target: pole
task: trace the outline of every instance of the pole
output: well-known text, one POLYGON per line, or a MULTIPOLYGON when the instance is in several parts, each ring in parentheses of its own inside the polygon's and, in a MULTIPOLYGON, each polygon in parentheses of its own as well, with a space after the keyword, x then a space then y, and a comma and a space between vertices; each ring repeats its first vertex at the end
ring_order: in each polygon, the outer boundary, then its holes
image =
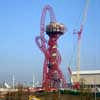
POLYGON ((15 78, 13 74, 13 90, 15 87, 15 78))
POLYGON ((81 40, 79 37, 78 41, 77 54, 77 82, 81 81, 80 80, 80 48, 81 44, 80 46, 81 42, 80 44, 81 40))
POLYGON ((33 85, 32 87, 34 88, 35 86, 35 77, 33 73, 33 83, 32 81, 33 85))
POLYGON ((95 92, 95 100, 96 100, 96 86, 95 81, 96 77, 94 80, 94 84, 95 92))

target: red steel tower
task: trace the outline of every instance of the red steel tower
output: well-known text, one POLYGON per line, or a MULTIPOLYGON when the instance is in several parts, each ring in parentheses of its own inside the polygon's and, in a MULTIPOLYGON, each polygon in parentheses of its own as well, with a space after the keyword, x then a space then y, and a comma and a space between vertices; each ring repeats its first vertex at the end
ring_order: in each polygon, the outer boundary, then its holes
POLYGON ((56 18, 55 18, 53 10, 51 6, 47 5, 46 5, 43 10, 41 18, 40 29, 40 36, 36 37, 36 42, 41 51, 43 52, 45 57, 43 69, 43 77, 42 86, 45 90, 49 90, 49 89, 53 88, 57 89, 62 87, 65 88, 67 86, 66 81, 64 78, 64 76, 61 71, 59 67, 59 66, 61 62, 61 57, 59 52, 57 48, 57 41, 61 35, 63 35, 65 31, 65 28, 63 24, 57 23, 56 18), (50 14, 50 22, 49 24, 45 26, 45 18, 47 10, 50 14), (46 40, 45 37, 46 34, 49 36, 49 40, 46 40), (43 33, 47 33, 45 34, 43 33))

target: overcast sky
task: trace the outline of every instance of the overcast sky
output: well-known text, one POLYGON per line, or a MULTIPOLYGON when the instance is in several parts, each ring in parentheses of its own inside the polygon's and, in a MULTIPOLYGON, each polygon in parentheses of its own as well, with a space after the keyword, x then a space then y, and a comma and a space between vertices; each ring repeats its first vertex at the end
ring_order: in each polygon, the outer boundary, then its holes
MULTIPOLYGON (((76 49, 75 49, 77 45, 77 36, 76 36, 72 34, 74 29, 78 30, 82 19, 83 10, 85 5, 85 0, 0 0, 0 81, 7 80, 12 80, 11 78, 13 74, 14 74, 17 81, 32 81, 32 76, 34 73, 36 80, 40 80, 42 76, 42 72, 44 59, 44 56, 37 46, 35 42, 35 37, 40 35, 40 19, 43 7, 47 4, 49 4, 53 7, 56 17, 57 21, 63 23, 67 27, 68 31, 62 36, 60 38, 58 42, 58 48, 62 56, 62 62, 60 66, 64 74, 67 78, 67 68, 69 64, 69 62, 71 62, 71 67, 74 71, 76 68, 76 49), (74 59, 70 60, 72 55, 74 59)), ((84 28, 82 36, 81 45, 81 69, 88 70, 96 69, 100 69, 100 0, 90 0, 87 19, 84 28)), ((49 21, 49 16, 47 16, 46 18, 47 24, 49 21)))

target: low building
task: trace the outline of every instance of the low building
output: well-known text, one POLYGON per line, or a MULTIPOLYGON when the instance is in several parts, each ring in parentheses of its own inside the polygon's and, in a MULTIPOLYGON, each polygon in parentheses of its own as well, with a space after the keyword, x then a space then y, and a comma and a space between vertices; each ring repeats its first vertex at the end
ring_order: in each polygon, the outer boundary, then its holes
MULTIPOLYGON (((80 81, 81 79, 84 80, 84 83, 87 85, 95 85, 100 87, 100 70, 88 70, 86 71, 82 71, 78 72, 80 73, 80 81)), ((77 71, 72 71, 71 79, 72 83, 77 82, 77 71)))

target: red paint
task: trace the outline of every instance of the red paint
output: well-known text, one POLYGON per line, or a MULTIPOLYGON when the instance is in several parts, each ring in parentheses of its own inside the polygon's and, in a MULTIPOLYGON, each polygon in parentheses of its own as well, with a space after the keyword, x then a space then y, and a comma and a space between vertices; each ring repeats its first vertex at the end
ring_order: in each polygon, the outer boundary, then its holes
POLYGON ((60 84, 62 83, 62 86, 63 88, 66 87, 66 79, 65 81, 64 76, 61 71, 59 67, 59 66, 61 62, 61 57, 57 48, 57 40, 59 39, 60 35, 61 34, 57 34, 50 36, 49 35, 49 40, 47 41, 44 36, 45 36, 45 18, 47 11, 50 13, 50 22, 56 22, 56 20, 53 10, 51 6, 48 5, 44 7, 41 18, 40 29, 40 36, 36 37, 36 42, 41 51, 44 53, 45 58, 43 68, 43 75, 42 86, 45 90, 49 90, 53 88, 57 89, 60 88, 60 84), (53 56, 52 55, 53 53, 57 54, 53 56))

